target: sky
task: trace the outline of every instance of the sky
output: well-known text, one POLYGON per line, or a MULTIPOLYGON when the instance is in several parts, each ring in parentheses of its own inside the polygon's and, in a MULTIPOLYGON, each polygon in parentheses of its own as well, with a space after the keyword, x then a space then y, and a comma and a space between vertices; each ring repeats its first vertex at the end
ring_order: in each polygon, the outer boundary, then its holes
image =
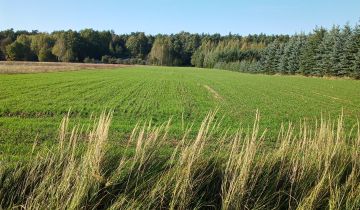
POLYGON ((196 33, 219 33, 224 35, 229 33, 242 35, 263 33, 268 34, 291 34, 312 31, 317 25, 329 28, 334 24, 343 25, 349 22, 352 26, 360 21, 360 0, 96 0, 60 0, 56 1, 50 0, 0 0, 0 30, 12 28, 16 30, 37 30, 45 32, 51 32, 55 30, 80 30, 86 28, 91 28, 99 30, 113 30, 118 33, 144 32, 148 34, 154 34, 163 33, 167 34, 185 31, 196 33))

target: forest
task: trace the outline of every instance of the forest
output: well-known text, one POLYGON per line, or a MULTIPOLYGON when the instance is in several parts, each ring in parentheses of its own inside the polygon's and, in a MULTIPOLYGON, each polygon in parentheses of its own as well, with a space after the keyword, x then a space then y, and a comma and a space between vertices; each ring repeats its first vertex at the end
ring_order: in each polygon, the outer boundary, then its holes
POLYGON ((259 34, 243 36, 235 34, 222 35, 218 34, 195 34, 184 32, 168 35, 164 34, 148 35, 142 32, 136 32, 128 34, 117 34, 113 31, 98 31, 93 29, 58 31, 47 33, 36 31, 15 31, 11 29, 0 32, 0 60, 16 61, 67 62, 102 63, 133 64, 141 64, 169 66, 190 66, 221 69, 244 72, 271 74, 299 74, 309 76, 334 76, 360 78, 360 27, 358 23, 354 26, 347 24, 343 26, 335 25, 331 28, 317 27, 310 33, 300 33, 292 35, 273 35, 259 34))

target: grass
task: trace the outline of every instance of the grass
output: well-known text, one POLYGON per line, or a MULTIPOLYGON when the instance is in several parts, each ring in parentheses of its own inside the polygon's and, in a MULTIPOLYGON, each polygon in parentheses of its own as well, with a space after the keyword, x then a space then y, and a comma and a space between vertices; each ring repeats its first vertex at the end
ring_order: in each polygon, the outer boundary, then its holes
POLYGON ((257 112, 251 129, 241 128, 233 134, 224 133, 214 141, 214 135, 221 125, 216 120, 216 112, 209 112, 202 122, 194 137, 189 136, 191 128, 184 129, 182 138, 178 139, 171 152, 163 153, 163 149, 172 144, 172 138, 168 135, 171 128, 170 122, 157 126, 146 123, 137 125, 128 138, 127 143, 120 148, 108 141, 109 129, 114 112, 104 113, 97 119, 92 118, 93 125, 71 125, 69 115, 64 117, 59 130, 58 141, 52 148, 41 151, 28 162, 12 167, 0 166, 0 207, 7 209, 13 208, 36 209, 360 209, 360 128, 358 122, 351 133, 345 132, 343 114, 335 121, 323 118, 314 126, 302 124, 299 133, 295 134, 293 125, 282 126, 278 133, 275 146, 271 148, 266 146, 267 134, 260 131, 260 116, 257 112), (113 149, 122 151, 116 154, 111 152, 113 149))
POLYGON ((62 118, 70 109, 75 123, 90 124, 89 119, 91 115, 99 115, 104 108, 114 110, 112 123, 109 133, 109 140, 115 145, 124 145, 123 139, 129 137, 134 126, 138 121, 151 121, 154 125, 158 125, 172 118, 172 125, 168 135, 175 139, 181 138, 186 127, 193 124, 194 129, 188 134, 194 138, 202 120, 209 110, 220 109, 215 120, 221 120, 222 127, 228 129, 233 133, 240 127, 251 126, 256 110, 260 110, 263 117, 260 123, 261 128, 268 129, 268 144, 273 144, 277 137, 277 131, 283 123, 293 122, 297 124, 304 120, 312 124, 323 115, 338 116, 342 109, 347 120, 344 129, 349 130, 351 125, 355 124, 360 115, 360 94, 356 91, 360 89, 360 81, 338 79, 332 80, 317 78, 307 78, 299 76, 273 76, 244 74, 226 71, 190 68, 166 67, 136 67, 102 70, 90 70, 29 74, 0 74, 0 143, 1 161, 6 163, 27 160, 35 140, 38 145, 51 146, 54 142, 58 125, 62 118))
POLYGON ((22 208, 27 209, 360 209, 360 129, 358 119, 360 115, 360 81, 337 79, 306 78, 299 76, 273 76, 244 74, 219 70, 167 67, 135 67, 128 68, 25 74, 0 74, 0 209, 22 208))
POLYGON ((31 73, 53 72, 64 71, 71 71, 85 69, 102 69, 115 68, 124 67, 127 65, 113 64, 103 64, 81 63, 75 63, 53 62, 39 62, 7 61, 0 61, 0 74, 8 74, 31 73))

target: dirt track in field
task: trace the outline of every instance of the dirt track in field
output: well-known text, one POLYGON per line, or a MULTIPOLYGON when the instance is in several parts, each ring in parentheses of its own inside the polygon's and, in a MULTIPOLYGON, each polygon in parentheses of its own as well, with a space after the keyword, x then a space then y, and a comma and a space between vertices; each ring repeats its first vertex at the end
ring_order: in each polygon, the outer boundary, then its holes
POLYGON ((223 98, 219 93, 209 86, 207 85, 203 85, 205 89, 206 88, 210 93, 212 93, 215 99, 219 100, 223 100, 223 98))

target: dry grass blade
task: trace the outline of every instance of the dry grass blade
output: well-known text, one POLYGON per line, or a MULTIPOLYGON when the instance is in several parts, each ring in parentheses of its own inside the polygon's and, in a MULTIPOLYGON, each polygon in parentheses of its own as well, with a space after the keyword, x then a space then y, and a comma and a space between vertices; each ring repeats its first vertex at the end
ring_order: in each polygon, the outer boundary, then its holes
POLYGON ((313 128, 303 121, 300 132, 296 132, 291 122, 288 127, 282 126, 279 132, 276 148, 263 147, 266 140, 265 132, 261 134, 259 125, 260 117, 257 111, 253 128, 245 132, 241 129, 233 135, 225 134, 215 138, 214 132, 220 126, 215 119, 216 112, 210 112, 203 121, 195 137, 188 136, 190 129, 184 131, 184 135, 170 153, 164 153, 164 149, 171 145, 167 134, 170 128, 170 121, 160 126, 155 126, 146 123, 141 127, 139 123, 134 129, 121 154, 117 156, 107 155, 111 146, 107 145, 108 134, 112 116, 111 112, 102 114, 85 136, 78 125, 69 130, 69 115, 65 116, 60 127, 58 147, 39 153, 36 158, 25 165, 14 168, 0 167, 0 208, 51 209, 192 209, 203 208, 230 209, 360 209, 360 127, 358 122, 356 129, 357 133, 346 134, 344 130, 344 121, 341 115, 337 121, 322 119, 313 128), (116 163, 113 167, 110 163, 116 163))

